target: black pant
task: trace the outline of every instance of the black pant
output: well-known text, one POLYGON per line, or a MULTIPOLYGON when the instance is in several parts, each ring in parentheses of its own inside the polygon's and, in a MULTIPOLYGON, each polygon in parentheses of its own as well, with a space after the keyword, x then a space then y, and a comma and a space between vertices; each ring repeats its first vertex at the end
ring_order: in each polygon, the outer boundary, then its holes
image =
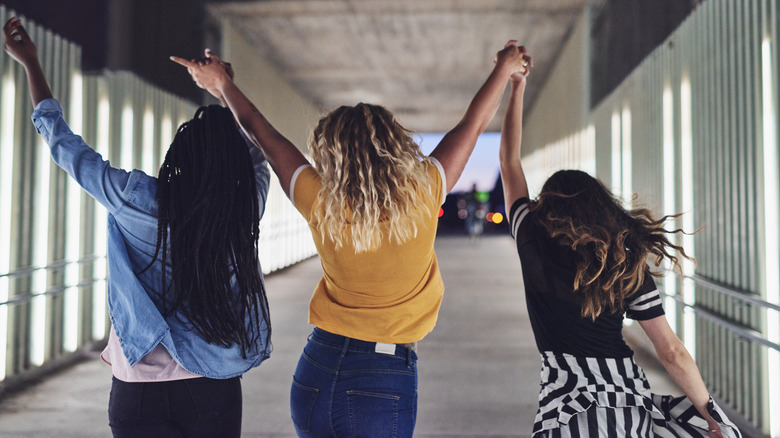
POLYGON ((126 382, 113 378, 108 410, 110 426, 114 437, 120 438, 133 437, 151 438, 158 437, 240 437, 242 414, 242 398, 240 376, 229 379, 198 378, 163 382, 126 382))

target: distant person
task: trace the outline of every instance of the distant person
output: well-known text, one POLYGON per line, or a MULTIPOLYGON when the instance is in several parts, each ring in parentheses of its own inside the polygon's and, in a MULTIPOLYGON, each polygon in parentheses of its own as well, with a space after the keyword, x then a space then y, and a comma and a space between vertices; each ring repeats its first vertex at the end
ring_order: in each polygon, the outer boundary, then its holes
POLYGON ((466 232, 473 243, 484 231, 484 223, 486 212, 486 208, 484 204, 480 199, 480 195, 477 189, 477 185, 476 183, 472 185, 472 190, 464 195, 466 216, 465 220, 466 232))
POLYGON ((669 326, 661 305, 662 301, 647 264, 649 258, 658 266, 664 257, 677 266, 676 252, 686 257, 682 248, 670 242, 663 224, 668 217, 656 219, 645 209, 628 210, 597 180, 582 171, 570 170, 557 172, 546 181, 537 200, 531 202, 521 161, 521 143, 523 100, 527 73, 512 74, 510 101, 503 124, 500 148, 501 175, 512 235, 516 239, 530 320, 542 361, 540 403, 533 431, 533 437, 691 437, 739 437, 740 433, 713 402, 691 356, 669 326), (638 322, 650 338, 663 365, 688 398, 672 398, 652 395, 643 370, 633 361, 633 353, 622 338, 624 314, 638 322))
POLYGON ((384 107, 362 103, 338 108, 320 120, 311 137, 308 147, 314 163, 313 168, 301 152, 269 123, 235 85, 212 54, 210 64, 202 65, 173 57, 174 61, 186 66, 199 86, 223 97, 252 140, 263 150, 286 193, 310 225, 325 274, 315 289, 310 305, 309 322, 316 325, 298 364, 291 390, 291 414, 298 435, 302 437, 412 437, 416 418, 417 396, 416 345, 435 325, 444 289, 433 247, 440 206, 460 176, 480 134, 492 118, 511 74, 525 70, 525 59, 512 40, 497 55, 496 64, 459 123, 447 133, 429 157, 424 156, 407 132, 384 107))
POLYGON ((268 190, 269 172, 261 152, 243 139, 229 110, 215 105, 198 109, 194 118, 179 127, 156 179, 138 170, 127 171, 113 167, 67 127, 60 104, 54 99, 43 72, 35 46, 17 18, 10 19, 3 27, 5 50, 25 68, 35 110, 32 116, 36 128, 49 145, 53 159, 108 211, 108 299, 112 324, 107 348, 100 357, 112 365, 113 381, 107 414, 114 437, 240 437, 242 413, 241 375, 269 357, 271 329, 262 275, 257 254, 258 228, 268 190))

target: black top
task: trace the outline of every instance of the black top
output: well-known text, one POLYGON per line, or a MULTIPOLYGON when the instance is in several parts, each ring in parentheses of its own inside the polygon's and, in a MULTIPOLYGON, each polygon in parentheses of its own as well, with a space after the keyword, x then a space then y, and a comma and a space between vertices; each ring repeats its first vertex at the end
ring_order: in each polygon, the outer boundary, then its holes
MULTIPOLYGON (((536 213, 529 210, 530 200, 524 197, 517 200, 510 209, 510 221, 511 233, 516 242, 521 262, 527 307, 537 346, 540 352, 549 351, 556 353, 565 353, 581 357, 609 357, 618 358, 631 356, 633 352, 623 340, 622 331, 624 315, 605 311, 594 320, 581 316, 582 297, 572 289, 576 267, 573 251, 555 242, 536 218, 536 213)), ((637 320, 648 320, 664 314, 661 298, 652 276, 648 274, 641 288, 625 301, 626 317, 637 320)))

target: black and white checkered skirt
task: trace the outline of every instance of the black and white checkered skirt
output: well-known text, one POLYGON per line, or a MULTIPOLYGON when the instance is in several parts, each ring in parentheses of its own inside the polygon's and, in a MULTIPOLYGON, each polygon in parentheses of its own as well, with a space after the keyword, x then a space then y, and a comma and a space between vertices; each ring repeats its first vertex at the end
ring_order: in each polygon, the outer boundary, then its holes
MULTIPOLYGON (((686 397, 659 396, 651 393, 645 374, 632 358, 589 358, 544 352, 542 356, 541 387, 533 434, 534 438, 551 437, 708 437, 708 425, 686 397)), ((709 409, 713 418, 720 423, 723 436, 729 438, 738 438, 742 435, 716 404, 710 400, 709 409)))

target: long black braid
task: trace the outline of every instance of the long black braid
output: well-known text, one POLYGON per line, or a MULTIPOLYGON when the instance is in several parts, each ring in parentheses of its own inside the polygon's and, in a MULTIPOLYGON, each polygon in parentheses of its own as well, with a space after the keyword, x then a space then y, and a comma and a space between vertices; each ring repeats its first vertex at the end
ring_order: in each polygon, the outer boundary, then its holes
POLYGON ((162 266, 162 310, 166 318, 172 316, 188 322, 209 343, 225 346, 240 345, 244 358, 261 333, 261 323, 266 322, 270 340, 271 327, 264 287, 259 268, 257 245, 259 233, 259 204, 254 171, 250 154, 229 110, 216 105, 198 108, 193 119, 181 125, 167 153, 158 175, 158 233, 154 259, 159 255, 162 266), (171 281, 166 280, 166 262, 171 266, 171 281), (236 291, 231 286, 231 281, 237 282, 236 291))

